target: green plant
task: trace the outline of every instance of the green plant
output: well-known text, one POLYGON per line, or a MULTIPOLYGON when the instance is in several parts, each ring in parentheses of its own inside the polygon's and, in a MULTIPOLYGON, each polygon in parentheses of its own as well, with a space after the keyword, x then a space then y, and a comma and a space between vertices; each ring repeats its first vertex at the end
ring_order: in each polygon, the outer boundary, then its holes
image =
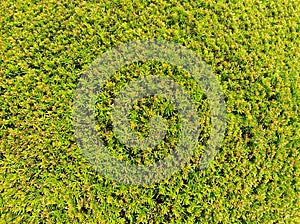
POLYGON ((299 42, 299 6, 298 1, 174 1, 65 1, 25 1, 2 1, 0 7, 0 117, 0 223, 219 223, 248 223, 299 222, 299 144, 300 140, 299 125, 299 42), (119 184, 96 173, 85 159, 75 141, 71 115, 74 92, 80 75, 95 59, 114 46, 133 40, 154 38, 176 42, 194 50, 211 66, 219 80, 226 99, 227 111, 227 125, 226 136, 218 155, 206 170, 194 171, 203 148, 209 128, 208 103, 202 91, 188 75, 176 67, 158 62, 137 63, 121 69, 107 82, 104 92, 99 95, 97 115, 99 132, 106 140, 115 154, 136 163, 147 163, 165 157, 177 140, 176 113, 165 99, 147 98, 138 102, 131 112, 133 130, 142 135, 147 135, 147 121, 149 113, 171 113, 165 115, 169 123, 170 134, 169 142, 164 142, 160 148, 144 153, 127 151, 114 140, 112 130, 104 129, 109 120, 104 114, 108 113, 112 97, 133 77, 153 72, 172 77, 187 89, 198 105, 203 129, 199 141, 203 141, 203 147, 198 148, 192 160, 179 172, 161 183, 142 187, 119 184))

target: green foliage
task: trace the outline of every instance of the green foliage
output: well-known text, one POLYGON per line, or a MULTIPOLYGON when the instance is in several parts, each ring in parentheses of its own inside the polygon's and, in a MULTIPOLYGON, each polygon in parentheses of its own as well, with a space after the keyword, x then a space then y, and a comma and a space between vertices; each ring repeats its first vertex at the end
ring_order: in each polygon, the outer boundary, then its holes
POLYGON ((299 119, 299 69, 300 65, 299 48, 300 44, 299 29, 299 1, 191 1, 78 1, 2 1, 0 7, 0 117, 0 223, 267 223, 280 222, 299 223, 299 150, 300 146, 299 119), (168 138, 158 147, 148 152, 133 151, 117 144, 109 125, 109 108, 115 94, 130 80, 139 75, 158 74, 172 77, 190 93, 198 108, 202 131, 199 139, 200 145, 193 158, 180 172, 161 183, 143 187, 129 186, 114 182, 96 173, 85 159, 75 141, 72 123, 72 104, 74 92, 80 76, 93 60, 112 47, 133 40, 154 38, 179 43, 197 52, 213 69, 219 80, 226 99, 227 109, 227 127, 225 139, 218 155, 206 170, 194 171, 209 134, 209 104, 199 86, 181 70, 160 62, 137 63, 121 69, 107 82, 104 92, 99 95, 97 114, 99 133, 116 156, 134 163, 146 164, 165 157, 176 143, 178 132, 176 110, 164 99, 151 97, 138 101, 131 111, 133 131, 145 137, 149 131, 147 121, 152 113, 161 113, 168 122, 168 138))

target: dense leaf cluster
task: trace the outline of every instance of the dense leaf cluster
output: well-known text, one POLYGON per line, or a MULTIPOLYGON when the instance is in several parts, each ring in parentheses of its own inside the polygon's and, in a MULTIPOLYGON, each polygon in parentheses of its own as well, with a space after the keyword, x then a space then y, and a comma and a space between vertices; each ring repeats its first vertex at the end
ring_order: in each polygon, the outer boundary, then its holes
POLYGON ((299 89, 300 47, 299 26, 300 21, 299 1, 223 1, 203 0, 108 1, 55 0, 39 1, 22 0, 17 1, 7 0, 0 3, 0 199, 0 223, 252 223, 268 223, 279 222, 296 223, 299 219, 299 144, 300 140, 299 109, 299 89), (97 111, 99 133, 116 157, 136 163, 146 164, 164 158, 176 144, 178 133, 176 110, 165 99, 150 97, 137 102, 131 111, 132 127, 135 133, 146 136, 149 130, 147 121, 155 112, 163 115, 168 125, 168 135, 165 141, 155 149, 141 152, 128 149, 117 142, 110 126, 109 109, 114 96, 128 81, 139 75, 158 74, 172 77, 190 93, 199 111, 201 133, 198 147, 193 158, 180 172, 161 183, 142 187, 119 184, 99 175, 85 159, 75 141, 72 119, 72 103, 75 89, 80 75, 97 58, 110 48, 132 40, 153 38, 175 42, 195 51, 211 66, 219 81, 225 96, 227 108, 227 127, 225 140, 217 156, 206 170, 195 171, 199 157, 205 145, 210 128, 209 105, 201 89, 192 78, 178 68, 159 62, 136 63, 120 70, 106 83, 105 90, 99 96, 97 111))

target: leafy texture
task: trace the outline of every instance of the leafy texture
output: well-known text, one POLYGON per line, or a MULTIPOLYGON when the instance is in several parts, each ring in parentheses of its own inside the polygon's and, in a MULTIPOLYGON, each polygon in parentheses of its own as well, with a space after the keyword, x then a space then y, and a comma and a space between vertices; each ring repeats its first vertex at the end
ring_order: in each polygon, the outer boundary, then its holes
POLYGON ((231 223, 299 223, 299 144, 300 140, 299 109, 299 70, 300 66, 299 45, 299 26, 300 20, 299 1, 215 1, 209 0, 185 1, 140 1, 83 1, 75 0, 65 1, 49 0, 45 1, 10 0, 0 2, 0 117, 0 223, 231 223), (172 77, 190 93, 198 107, 202 131, 199 140, 200 145, 193 158, 182 170, 163 182, 150 186, 138 187, 116 183, 96 173, 85 159, 75 141, 72 123, 72 104, 74 92, 80 75, 98 57, 111 48, 132 40, 153 38, 175 42, 195 51, 210 65, 217 76, 225 96, 227 108, 227 125, 226 136, 219 153, 207 169, 196 172, 197 162, 208 137, 210 125, 208 105, 205 95, 192 79, 186 78, 187 74, 170 65, 157 62, 134 64, 118 71, 107 83, 97 105, 97 116, 100 133, 116 156, 134 163, 146 164, 164 158, 176 143, 178 132, 176 112, 165 99, 146 98, 136 103, 131 112, 133 130, 142 137, 148 134, 147 121, 151 113, 164 113, 170 129, 167 139, 161 146, 147 152, 130 151, 116 142, 111 131, 107 126, 110 122, 107 114, 114 96, 125 83, 136 76, 154 73, 172 77))

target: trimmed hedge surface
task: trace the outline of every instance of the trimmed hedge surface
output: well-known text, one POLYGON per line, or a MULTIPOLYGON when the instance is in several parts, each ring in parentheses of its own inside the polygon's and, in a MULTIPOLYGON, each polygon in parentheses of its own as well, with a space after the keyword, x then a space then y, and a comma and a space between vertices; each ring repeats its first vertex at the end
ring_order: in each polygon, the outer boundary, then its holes
POLYGON ((299 1, 214 1, 210 0, 200 1, 145 1, 141 0, 125 1, 53 1, 7 0, 0 4, 0 155, 0 223, 278 223, 296 223, 300 221, 299 182, 299 150, 300 146, 299 103, 300 38, 299 33, 300 16, 299 1), (149 186, 138 187, 114 182, 95 172, 85 159, 76 143, 72 123, 72 103, 75 89, 80 76, 94 60, 112 47, 134 40, 155 39, 175 42, 195 51, 211 66, 219 81, 225 96, 227 109, 227 126, 226 135, 219 153, 207 169, 199 171, 195 169, 209 133, 209 103, 200 88, 186 73, 170 65, 158 62, 135 63, 120 70, 107 83, 97 105, 97 114, 99 133, 115 156, 135 163, 148 164, 165 157, 176 143, 178 135, 177 116, 169 102, 160 98, 151 97, 138 101, 131 112, 132 126, 136 133, 146 137, 148 131, 147 121, 152 113, 161 113, 169 122, 168 140, 152 151, 141 152, 128 149, 116 142, 109 124, 108 116, 104 116, 109 110, 114 94, 131 79, 142 74, 159 74, 172 77, 189 91, 199 110, 201 133, 198 147, 193 158, 182 170, 163 182, 149 186))

